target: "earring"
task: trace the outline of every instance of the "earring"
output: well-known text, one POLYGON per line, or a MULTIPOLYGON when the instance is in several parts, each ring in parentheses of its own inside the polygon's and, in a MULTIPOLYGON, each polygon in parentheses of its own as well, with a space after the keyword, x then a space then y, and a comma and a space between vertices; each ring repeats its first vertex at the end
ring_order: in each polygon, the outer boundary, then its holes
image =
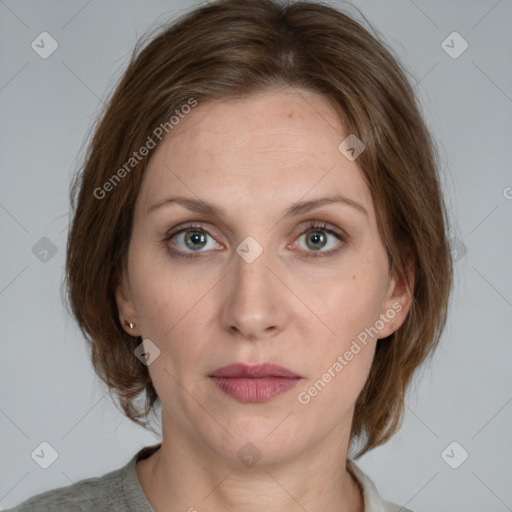
POLYGON ((126 318, 125 320, 125 325, 127 326, 131 329, 133 329, 135 327, 135 323, 131 322, 129 322, 126 318))

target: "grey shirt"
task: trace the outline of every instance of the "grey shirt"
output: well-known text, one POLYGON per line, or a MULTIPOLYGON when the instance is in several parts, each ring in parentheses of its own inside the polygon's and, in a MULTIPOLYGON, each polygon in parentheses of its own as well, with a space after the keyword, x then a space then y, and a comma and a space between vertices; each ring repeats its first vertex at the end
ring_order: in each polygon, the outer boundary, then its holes
MULTIPOLYGON (((82 480, 74 484, 45 492, 32 497, 6 512, 135 512, 155 512, 147 498, 141 485, 136 472, 135 466, 138 461, 148 457, 162 445, 158 444, 145 447, 136 453, 125 466, 106 474, 99 478, 90 478, 82 480)), ((411 512, 411 511, 384 500, 379 495, 373 482, 352 460, 348 459, 347 468, 360 484, 363 491, 365 507, 364 512, 411 512)))

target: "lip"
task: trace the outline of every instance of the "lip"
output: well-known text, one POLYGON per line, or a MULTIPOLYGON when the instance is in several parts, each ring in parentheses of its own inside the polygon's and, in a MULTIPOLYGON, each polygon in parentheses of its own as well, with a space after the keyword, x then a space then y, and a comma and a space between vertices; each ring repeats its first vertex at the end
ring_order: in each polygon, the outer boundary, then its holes
POLYGON ((267 401, 277 396, 294 387, 302 377, 283 367, 274 364, 268 363, 250 366, 240 363, 225 366, 217 369, 209 376, 215 385, 222 391, 229 396, 239 401, 249 403, 258 403, 267 401))
POLYGON ((241 378, 256 378, 279 377, 292 378, 296 379, 301 377, 290 370, 281 366, 271 363, 266 363, 255 365, 248 365, 241 363, 236 363, 216 369, 209 377, 241 378))

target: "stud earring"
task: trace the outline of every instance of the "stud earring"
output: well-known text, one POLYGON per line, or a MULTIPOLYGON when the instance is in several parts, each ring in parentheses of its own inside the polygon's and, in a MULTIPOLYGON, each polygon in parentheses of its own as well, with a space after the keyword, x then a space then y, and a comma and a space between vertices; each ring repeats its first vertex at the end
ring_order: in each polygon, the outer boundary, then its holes
POLYGON ((135 327, 135 323, 131 322, 129 322, 126 318, 125 320, 125 325, 127 326, 131 329, 133 329, 135 327))

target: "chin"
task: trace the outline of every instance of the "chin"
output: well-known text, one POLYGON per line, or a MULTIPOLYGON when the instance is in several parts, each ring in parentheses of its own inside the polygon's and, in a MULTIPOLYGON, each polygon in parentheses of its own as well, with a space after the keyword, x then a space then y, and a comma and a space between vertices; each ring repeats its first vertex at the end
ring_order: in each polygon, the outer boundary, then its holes
POLYGON ((219 456, 234 464, 243 465, 249 468, 255 465, 270 465, 280 463, 298 454, 301 450, 302 443, 296 432, 292 433, 289 428, 279 433, 279 422, 252 420, 249 425, 245 422, 234 430, 230 430, 232 436, 226 433, 222 440, 216 439, 205 440, 205 444, 209 445, 210 449, 219 456))

